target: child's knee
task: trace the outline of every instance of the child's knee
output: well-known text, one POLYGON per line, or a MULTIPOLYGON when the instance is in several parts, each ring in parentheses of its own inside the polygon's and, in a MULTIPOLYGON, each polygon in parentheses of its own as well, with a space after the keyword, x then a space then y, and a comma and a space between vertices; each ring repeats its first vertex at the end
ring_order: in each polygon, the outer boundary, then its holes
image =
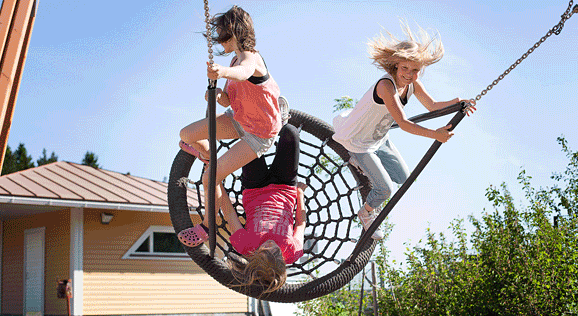
POLYGON ((283 142, 298 142, 299 138, 299 130, 294 126, 290 124, 286 124, 281 130, 279 134, 280 141, 283 140, 283 142))
POLYGON ((185 141, 185 143, 188 139, 189 132, 186 127, 180 130, 180 136, 181 140, 185 141))
POLYGON ((393 191, 393 188, 389 186, 385 186, 383 187, 377 187, 373 189, 375 197, 374 201, 375 200, 379 202, 379 205, 385 201, 390 198, 393 191))
MULTIPOLYGON (((209 166, 208 165, 202 177, 202 182, 205 187, 208 187, 209 184, 211 171, 209 166)), ((218 173, 216 174, 215 185, 217 185, 222 182, 227 175, 222 175, 218 173)), ((219 169, 217 166, 217 170, 219 169)))
POLYGON ((407 172, 404 171, 399 173, 395 182, 399 184, 403 184, 408 178, 410 174, 411 173, 407 172))
POLYGON ((299 133, 299 132, 298 128, 291 124, 287 124, 283 126, 280 132, 286 133, 292 135, 298 135, 299 133))

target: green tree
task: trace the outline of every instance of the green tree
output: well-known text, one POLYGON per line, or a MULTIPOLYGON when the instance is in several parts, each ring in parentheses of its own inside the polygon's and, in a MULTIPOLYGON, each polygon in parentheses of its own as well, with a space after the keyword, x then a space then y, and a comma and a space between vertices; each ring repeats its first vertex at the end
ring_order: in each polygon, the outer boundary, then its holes
MULTIPOLYGON (((337 155, 329 153, 324 154, 326 155, 320 157, 320 165, 315 167, 314 173, 319 174, 324 174, 327 178, 328 174, 324 171, 327 170, 331 173, 335 173, 337 169, 339 164, 343 163, 342 159, 337 155)), ((353 108, 356 102, 351 97, 347 96, 343 96, 333 100, 337 103, 333 104, 334 112, 340 111, 346 109, 353 108)))
POLYGON ((14 152, 15 164, 18 170, 25 170, 31 168, 35 166, 31 155, 28 155, 28 153, 23 143, 20 143, 18 147, 14 152))
POLYGON ((58 156, 56 156, 55 152, 52 152, 50 157, 47 156, 47 152, 45 148, 44 148, 42 152, 42 156, 35 162, 37 162, 37 166, 39 166, 47 164, 58 161, 58 156))
POLYGON ((1 174, 3 175, 12 173, 18 171, 16 168, 15 161, 12 150, 11 149, 9 145, 8 144, 5 153, 5 155, 1 174))
POLYGON ((341 97, 333 100, 337 103, 333 105, 334 109, 334 113, 345 109, 349 109, 354 107, 357 102, 350 97, 348 96, 343 96, 341 97))
POLYGON ((28 153, 23 143, 20 143, 14 153, 8 145, 6 149, 4 163, 2 167, 2 175, 11 173, 32 168, 35 166, 31 156, 28 153))
POLYGON ((99 170, 100 166, 98 163, 98 157, 95 153, 88 151, 87 151, 82 161, 82 165, 85 165, 93 167, 99 170))
MULTIPOLYGON (((2 175, 24 170, 35 167, 34 163, 31 156, 29 155, 23 143, 20 143, 14 153, 8 145, 6 149, 4 163, 2 167, 2 175)), ((47 157, 46 149, 43 149, 43 154, 37 161, 38 166, 57 161, 59 159, 53 151, 51 156, 47 157)))

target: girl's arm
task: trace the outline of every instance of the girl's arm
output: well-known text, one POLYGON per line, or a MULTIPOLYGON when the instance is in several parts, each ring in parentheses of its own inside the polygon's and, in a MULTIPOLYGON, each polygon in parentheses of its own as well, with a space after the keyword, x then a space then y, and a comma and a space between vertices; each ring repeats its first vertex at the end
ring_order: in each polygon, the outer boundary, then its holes
POLYGON ((395 88, 392 82, 388 80, 380 80, 376 88, 378 96, 383 100, 389 112, 401 129, 409 133, 434 139, 444 143, 453 135, 453 132, 448 131, 450 125, 434 130, 428 129, 408 120, 401 104, 399 100, 396 96, 395 88))
POLYGON ((219 105, 220 103, 223 107, 227 107, 230 106, 230 101, 229 97, 227 93, 228 85, 229 82, 227 80, 226 82, 221 93, 221 95, 220 99, 222 99, 222 101, 219 101, 219 105))
POLYGON ((218 92, 216 99, 219 104, 224 107, 229 107, 230 105, 230 100, 227 93, 226 92, 221 90, 221 91, 218 92))
MULTIPOLYGON (((414 93, 416 97, 424 106, 430 112, 444 108, 460 102, 465 102, 470 103, 470 100, 467 100, 459 98, 455 98, 451 100, 442 102, 436 102, 429 94, 426 90, 422 82, 419 79, 414 82, 414 93)), ((476 110, 475 106, 473 105, 468 108, 467 114, 468 116, 476 110)))
POLYGON ((302 183, 298 183, 297 196, 296 214, 295 219, 294 236, 303 242, 304 236, 304 232, 306 224, 306 212, 304 200, 304 194, 303 189, 307 186, 302 183))
MULTIPOLYGON (((220 88, 216 88, 216 100, 221 106, 226 107, 230 106, 230 100, 227 93, 225 92, 220 88)), ((205 100, 208 101, 208 91, 207 89, 205 96, 205 100)))
POLYGON ((207 74, 210 79, 215 80, 223 78, 239 81, 243 81, 248 79, 255 73, 256 69, 257 62, 260 57, 257 53, 247 52, 241 52, 239 56, 237 56, 240 60, 239 64, 231 67, 227 67, 217 64, 210 65, 207 61, 207 74))
POLYGON ((220 198, 217 207, 220 207, 227 222, 230 226, 231 230, 231 234, 235 233, 238 229, 243 229, 243 226, 240 221, 228 195, 227 195, 222 183, 221 182, 220 188, 223 193, 220 198))

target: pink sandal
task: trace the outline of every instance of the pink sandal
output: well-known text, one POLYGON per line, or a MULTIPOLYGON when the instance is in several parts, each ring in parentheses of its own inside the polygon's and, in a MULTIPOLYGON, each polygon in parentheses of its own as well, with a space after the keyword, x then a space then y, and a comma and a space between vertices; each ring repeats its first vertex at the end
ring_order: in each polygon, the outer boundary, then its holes
POLYGON ((202 224, 198 224, 193 227, 183 230, 178 234, 178 238, 180 242, 189 247, 195 247, 199 245, 208 240, 208 235, 201 225, 202 224))
POLYGON ((197 158, 206 164, 209 164, 209 160, 202 157, 201 156, 200 152, 195 149, 194 147, 189 144, 188 144, 181 140, 179 143, 179 147, 184 151, 197 158))

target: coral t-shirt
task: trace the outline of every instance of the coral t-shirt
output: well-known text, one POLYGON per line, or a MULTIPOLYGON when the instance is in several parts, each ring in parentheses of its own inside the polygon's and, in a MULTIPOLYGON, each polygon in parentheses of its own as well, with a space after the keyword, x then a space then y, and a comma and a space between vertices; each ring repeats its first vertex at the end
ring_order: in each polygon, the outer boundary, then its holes
MULTIPOLYGON (((278 100, 280 96, 280 88, 268 71, 268 73, 262 77, 251 76, 248 80, 239 81, 228 79, 226 86, 227 92, 234 115, 234 118, 243 128, 247 132, 261 138, 271 138, 276 136, 282 127, 282 123, 278 100)), ((234 57, 231 63, 232 67, 238 59, 234 57)))
POLYGON ((271 184, 265 187, 253 189, 247 189, 243 191, 243 204, 246 215, 246 220, 245 227, 232 234, 230 238, 230 242, 236 251, 244 255, 249 255, 253 252, 264 242, 268 240, 273 240, 281 249, 286 264, 290 264, 294 262, 303 255, 303 236, 294 236, 294 213, 297 200, 297 188, 293 186, 278 184, 271 184))
POLYGON ((231 107, 234 112, 234 118, 243 128, 247 132, 262 138, 268 138, 275 137, 281 129, 281 117, 279 109, 278 99, 280 95, 280 90, 277 84, 271 76, 265 83, 258 84, 254 84, 247 80, 241 81, 228 80, 227 87, 227 93, 231 103, 231 107))

